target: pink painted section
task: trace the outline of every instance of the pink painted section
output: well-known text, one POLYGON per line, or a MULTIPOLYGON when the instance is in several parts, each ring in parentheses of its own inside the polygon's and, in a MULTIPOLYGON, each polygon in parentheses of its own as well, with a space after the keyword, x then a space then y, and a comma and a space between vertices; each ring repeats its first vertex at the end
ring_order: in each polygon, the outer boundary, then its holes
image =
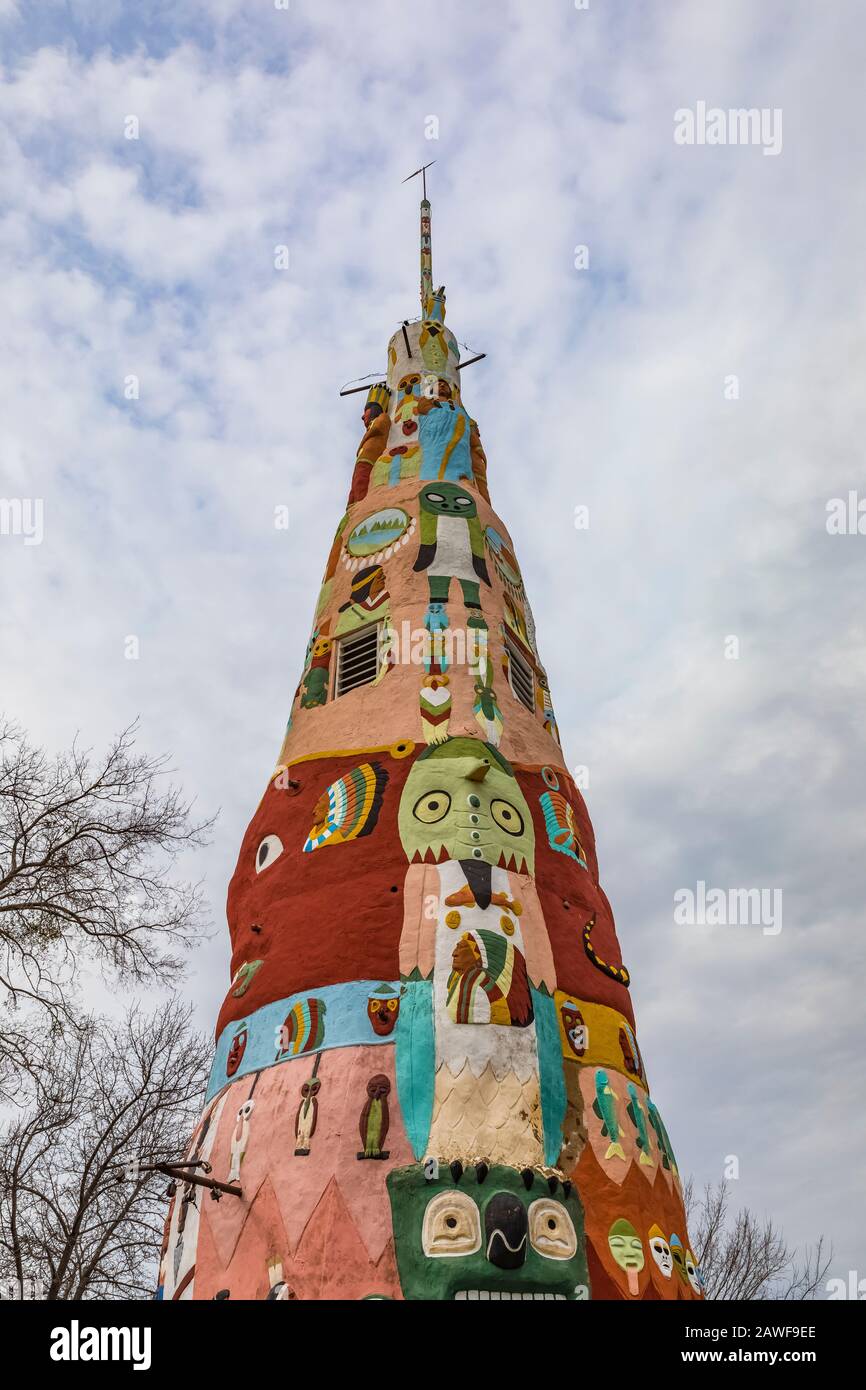
MULTIPOLYGON (((419 664, 396 664, 377 686, 367 686, 313 709, 294 707, 292 728, 286 736, 278 761, 283 764, 298 757, 344 749, 371 748, 409 739, 424 747, 419 710, 419 690, 425 670, 419 664)), ((344 539, 358 522, 380 510, 399 506, 417 521, 409 540, 382 561, 391 598, 392 625, 400 634, 405 620, 411 632, 423 632, 428 600, 427 574, 413 572, 420 541, 418 494, 424 484, 416 477, 393 487, 372 487, 365 499, 349 507, 344 539)), ((492 585, 480 585, 482 610, 488 623, 495 689, 505 722, 499 751, 510 761, 565 766, 561 749, 542 723, 513 696, 499 664, 503 645, 499 629, 504 620, 503 588, 490 555, 486 556, 492 585)), ((453 710, 449 734, 483 737, 473 713, 474 680, 468 663, 449 667, 453 710)), ((344 564, 345 550, 341 547, 333 579, 333 591, 322 616, 333 614, 350 596, 352 575, 344 564)), ((465 628, 467 616, 456 579, 452 584, 448 608, 452 630, 465 628)), ((511 544, 505 525, 473 488, 481 528, 491 525, 511 544)))
POLYGON ((317 1122, 309 1156, 294 1155, 295 1120, 302 1084, 312 1075, 313 1057, 300 1057, 260 1072, 257 1084, 250 1075, 229 1086, 211 1157, 214 1178, 225 1181, 231 1165, 231 1144, 239 1108, 252 1095, 255 1105, 251 1118, 248 1146, 241 1163, 242 1200, 227 1195, 218 1203, 200 1196, 201 1214, 195 1285, 195 1299, 209 1299, 220 1289, 229 1288, 232 1299, 264 1298, 269 1290, 268 1261, 280 1260, 284 1279, 298 1298, 360 1299, 373 1293, 400 1298, 393 1248, 386 1179, 390 1169, 414 1162, 397 1105, 393 1046, 381 1045, 338 1049, 321 1053, 317 1122), (390 1079, 388 1160, 357 1160, 361 1144, 358 1126, 369 1078, 382 1073, 390 1079))

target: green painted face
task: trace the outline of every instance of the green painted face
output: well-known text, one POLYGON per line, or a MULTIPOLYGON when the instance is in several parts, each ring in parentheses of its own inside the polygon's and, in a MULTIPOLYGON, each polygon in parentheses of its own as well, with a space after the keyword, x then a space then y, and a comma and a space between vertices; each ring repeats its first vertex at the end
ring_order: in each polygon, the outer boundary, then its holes
POLYGON ((503 1166, 468 1168, 456 1182, 448 1166, 440 1165, 438 1178, 428 1181, 421 1165, 392 1170, 387 1179, 401 1288, 406 1299, 439 1301, 474 1298, 585 1299, 589 1297, 582 1208, 576 1190, 558 1185, 553 1193, 545 1179, 536 1174, 528 1191, 519 1172, 503 1166))
POLYGON ((610 1229, 608 1240, 609 1246, 614 1259, 621 1268, 627 1271, 639 1271, 644 1268, 645 1260, 642 1242, 633 1225, 625 1219, 621 1218, 613 1223, 610 1229))
POLYGON ((685 1255, 682 1243, 678 1235, 673 1233, 670 1239, 670 1247, 673 1263, 680 1281, 684 1284, 687 1282, 687 1276, 685 1264, 685 1255))
POLYGON ((533 874, 535 835, 530 809, 510 765, 493 746, 471 738, 458 737, 430 747, 416 759, 402 793, 397 824, 407 859, 454 859, 510 868, 533 874))
POLYGON ((477 508, 475 500, 467 491, 455 484, 446 482, 437 482, 426 485, 419 493, 419 499, 422 510, 444 516, 460 516, 466 518, 473 518, 477 516, 477 508))

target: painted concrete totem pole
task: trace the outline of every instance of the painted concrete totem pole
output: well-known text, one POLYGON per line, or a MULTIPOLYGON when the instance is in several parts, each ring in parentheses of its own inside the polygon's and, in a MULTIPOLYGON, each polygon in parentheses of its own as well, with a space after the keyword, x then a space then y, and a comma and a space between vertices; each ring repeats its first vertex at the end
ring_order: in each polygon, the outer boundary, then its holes
POLYGON ((186 1158, 209 1162, 213 1177, 241 1189, 214 1202, 203 1187, 179 1187, 168 1215, 158 1297, 205 1299, 691 1299, 703 1296, 686 1229, 678 1165, 661 1115, 651 1097, 610 905, 599 883, 594 837, 585 804, 565 765, 527 596, 509 533, 491 508, 479 428, 464 408, 458 343, 445 323, 445 293, 431 282, 429 201, 421 207, 421 317, 398 328, 389 343, 387 377, 369 390, 348 501, 334 538, 279 762, 244 838, 228 897, 233 977, 216 1028, 216 1054, 205 1109, 186 1158))

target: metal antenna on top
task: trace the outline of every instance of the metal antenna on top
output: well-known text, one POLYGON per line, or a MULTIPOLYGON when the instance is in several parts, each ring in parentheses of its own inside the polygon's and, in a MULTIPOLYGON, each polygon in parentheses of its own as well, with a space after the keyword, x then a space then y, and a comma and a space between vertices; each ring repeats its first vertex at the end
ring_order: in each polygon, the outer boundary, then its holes
POLYGON ((402 181, 404 183, 420 174, 422 175, 422 189, 424 202, 427 200, 426 187, 426 169, 432 166, 437 160, 434 160, 415 171, 402 181))
MULTIPOLYGON (((444 316, 444 292, 440 291, 438 296, 434 297, 432 278, 432 264, 430 204, 427 199, 426 172, 437 160, 433 160, 416 170, 401 182, 405 183, 421 174, 422 180, 422 191, 420 231, 421 297, 422 319, 437 317, 441 321, 444 316)), ((362 385, 347 383, 340 391, 340 397, 370 390, 369 381, 362 385)), ((484 359, 486 354, 480 353, 456 364, 458 370, 484 359)), ((406 347, 406 356, 411 359, 412 353, 407 332, 408 320, 405 320, 401 329, 406 347)), ((368 377, 377 376, 375 372, 369 373, 368 377)), ((358 382, 362 378, 357 378, 353 381, 358 382)))

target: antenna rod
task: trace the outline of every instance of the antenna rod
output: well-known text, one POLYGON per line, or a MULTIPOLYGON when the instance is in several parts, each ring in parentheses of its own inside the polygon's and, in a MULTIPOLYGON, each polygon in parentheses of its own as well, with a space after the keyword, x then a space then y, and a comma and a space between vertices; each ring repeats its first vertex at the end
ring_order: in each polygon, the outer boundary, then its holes
POLYGON ((365 385, 341 389, 339 395, 342 397, 362 392, 369 391, 372 383, 363 384, 365 385))
MULTIPOLYGON (((225 1193, 239 1197, 243 1196, 242 1189, 236 1185, 232 1185, 187 1171, 188 1163, 154 1163, 137 1165, 137 1173, 159 1173, 171 1178, 176 1182, 198 1186, 208 1189, 218 1199, 217 1194, 225 1193)), ((119 1168, 114 1171, 119 1182, 126 1178, 126 1169, 119 1168)))
POLYGON ((431 210, 426 191, 426 169, 432 166, 434 159, 405 178, 404 183, 420 174, 422 178, 422 198, 420 210, 420 291, 422 316, 426 316, 433 296, 432 268, 431 219, 431 210))

